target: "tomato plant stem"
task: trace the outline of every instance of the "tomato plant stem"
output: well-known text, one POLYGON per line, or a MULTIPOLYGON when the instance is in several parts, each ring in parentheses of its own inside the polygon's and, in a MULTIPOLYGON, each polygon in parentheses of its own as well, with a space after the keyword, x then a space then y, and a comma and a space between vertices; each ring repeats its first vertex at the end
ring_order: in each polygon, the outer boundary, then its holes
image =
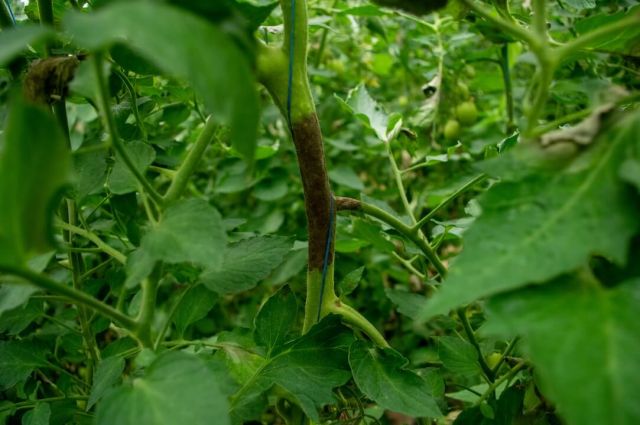
POLYGON ((39 288, 46 290, 54 294, 65 296, 75 303, 86 306, 92 309, 122 326, 130 331, 134 331, 137 327, 136 321, 132 318, 126 315, 86 293, 73 288, 53 280, 45 276, 24 268, 20 267, 5 265, 0 265, 0 272, 23 278, 39 288))
POLYGON ((217 127, 211 116, 206 121, 205 126, 194 144, 191 148, 182 164, 175 174, 170 186, 164 196, 163 201, 166 204, 176 201, 184 192, 188 184, 191 177, 196 170, 196 168, 206 149, 210 144, 214 138, 215 131, 217 127))
POLYGON ((507 118, 506 131, 507 135, 511 134, 515 128, 515 121, 513 93, 513 88, 510 69, 509 48, 509 43, 503 43, 500 56, 500 64, 502 72, 504 87, 506 104, 507 114, 507 118))
POLYGON ((85 238, 92 242, 105 253, 109 255, 122 264, 126 264, 127 257, 123 254, 103 241, 95 234, 91 232, 78 227, 69 223, 64 222, 60 220, 56 220, 55 224, 62 229, 76 234, 85 238))
POLYGON ((151 333, 151 328, 155 313, 157 293, 158 286, 161 275, 161 266, 157 265, 149 277, 145 278, 142 283, 142 298, 140 310, 136 321, 138 325, 137 332, 137 336, 144 347, 151 348, 154 346, 151 333))
POLYGON ((136 166, 127 151, 118 133, 116 124, 111 109, 109 93, 103 67, 103 55, 99 53, 93 58, 94 72, 99 86, 98 96, 104 124, 108 131, 112 145, 129 170, 147 193, 150 198, 160 206, 162 203, 162 198, 136 166))
POLYGON ((427 259, 431 262, 442 278, 446 277, 447 271, 446 266, 443 264, 433 249, 425 239, 421 236, 421 232, 413 227, 406 224, 396 217, 381 209, 371 204, 348 198, 338 198, 337 202, 340 210, 340 205, 349 204, 348 210, 356 211, 360 211, 365 214, 378 219, 392 227, 414 243, 423 253, 427 259))
POLYGON ((113 71, 120 79, 124 85, 130 97, 131 107, 132 112, 140 130, 143 140, 146 141, 148 140, 148 136, 146 128, 142 119, 139 111, 137 94, 131 82, 124 72, 116 66, 112 66, 113 71))
POLYGON ((11 13, 6 2, 3 0, 0 3, 0 28, 4 29, 5 28, 9 28, 13 27, 14 23, 13 22, 13 18, 11 13))
POLYGON ((415 225, 412 229, 414 232, 420 229, 425 225, 441 210, 445 207, 449 205, 453 200, 457 199, 460 195, 486 179, 488 175, 480 174, 469 181, 462 186, 446 198, 439 204, 435 207, 415 225))
POLYGON ((457 314, 463 326, 466 335, 469 341, 477 351, 478 361, 483 372, 489 382, 494 382, 495 379, 495 375, 493 371, 489 366, 486 361, 483 354, 472 327, 471 326, 467 317, 466 310, 465 308, 461 308, 457 310, 457 314))
POLYGON ((371 322, 355 309, 340 300, 337 299, 328 305, 328 312, 340 315, 347 324, 351 325, 360 330, 372 340, 376 344, 381 347, 389 347, 388 343, 384 337, 371 322))
POLYGON ((475 403, 476 406, 479 405, 494 393, 499 386, 506 382, 510 380, 521 370, 526 366, 526 362, 522 361, 517 364, 505 374, 498 379, 491 383, 489 387, 480 397, 475 403))

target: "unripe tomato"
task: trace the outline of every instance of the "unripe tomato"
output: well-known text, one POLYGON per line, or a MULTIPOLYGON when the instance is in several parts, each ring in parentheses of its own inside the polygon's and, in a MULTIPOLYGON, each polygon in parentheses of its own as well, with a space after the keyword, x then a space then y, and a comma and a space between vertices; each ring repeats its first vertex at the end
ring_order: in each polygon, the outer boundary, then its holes
POLYGON ((460 134, 461 127, 459 122, 454 119, 449 119, 445 125, 444 130, 444 135, 446 139, 451 141, 453 140, 457 140, 460 134))
POLYGON ((470 96, 470 92, 468 87, 464 82, 460 81, 457 84, 458 92, 461 98, 466 99, 470 96))
POLYGON ((488 366, 492 369, 496 367, 499 361, 501 360, 502 356, 500 353, 494 352, 487 357, 487 362, 488 366))
POLYGON ((410 100, 406 97, 408 96, 400 96, 398 99, 398 104, 403 107, 408 105, 409 101, 410 100))
POLYGON ((459 104, 456 108, 456 115, 458 119, 462 124, 467 125, 471 125, 475 123, 478 117, 478 113, 477 109, 475 105, 472 101, 468 101, 459 104))
POLYGON ((344 63, 339 59, 333 59, 329 61, 327 65, 329 69, 337 73, 338 74, 342 74, 344 73, 346 68, 345 67, 344 63))

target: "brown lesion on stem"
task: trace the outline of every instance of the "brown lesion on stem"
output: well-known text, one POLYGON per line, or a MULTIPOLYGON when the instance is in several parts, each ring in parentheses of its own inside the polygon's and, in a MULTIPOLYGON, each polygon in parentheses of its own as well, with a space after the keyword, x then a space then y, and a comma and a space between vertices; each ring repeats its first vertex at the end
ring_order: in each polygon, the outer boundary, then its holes
MULTIPOLYGON (((298 160, 304 191, 305 204, 309 236, 309 255, 308 266, 310 271, 322 269, 331 214, 334 214, 334 224, 335 222, 335 210, 331 211, 331 199, 332 195, 329 183, 325 162, 322 135, 317 116, 314 112, 292 123, 291 129, 298 160)), ((332 239, 328 264, 333 263, 334 243, 332 239)), ((331 231, 335 233, 335 226, 331 231)))
POLYGON ((356 211, 360 210, 362 206, 360 201, 352 198, 342 197, 336 197, 336 211, 356 211))
POLYGON ((75 56, 57 56, 34 61, 30 66, 25 77, 23 90, 26 98, 34 103, 45 104, 52 104, 65 98, 68 93, 68 85, 73 78, 76 70, 81 61, 75 56))

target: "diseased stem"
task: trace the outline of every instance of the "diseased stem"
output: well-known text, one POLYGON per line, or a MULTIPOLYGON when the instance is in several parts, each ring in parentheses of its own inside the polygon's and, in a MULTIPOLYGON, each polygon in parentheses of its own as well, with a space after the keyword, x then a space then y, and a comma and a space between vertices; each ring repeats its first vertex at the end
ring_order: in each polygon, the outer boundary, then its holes
POLYGON ((134 332, 137 327, 136 321, 132 318, 126 315, 86 293, 75 289, 71 287, 55 281, 45 276, 23 268, 6 265, 0 265, 0 272, 23 278, 39 288, 46 290, 54 294, 64 296, 70 299, 74 303, 86 306, 119 324, 128 330, 134 332))
POLYGON ((162 205, 162 198, 136 166, 126 150, 122 141, 119 136, 113 114, 111 110, 110 99, 103 68, 102 66, 103 60, 102 54, 97 53, 93 59, 94 71, 98 82, 99 90, 98 96, 104 123, 108 131, 111 143, 117 153, 122 159, 127 167, 151 199, 159 205, 162 205))
POLYGON ((126 264, 127 257, 123 254, 103 241, 95 234, 78 227, 62 221, 57 219, 56 225, 62 229, 76 234, 85 238, 91 241, 99 248, 104 252, 109 255, 122 264, 126 264))
POLYGON ((206 121, 204 128, 196 141, 188 153, 186 158, 176 173, 163 199, 164 203, 168 204, 175 201, 182 195, 188 184, 191 177, 196 170, 196 168, 206 149, 210 144, 214 138, 216 126, 211 116, 206 121))

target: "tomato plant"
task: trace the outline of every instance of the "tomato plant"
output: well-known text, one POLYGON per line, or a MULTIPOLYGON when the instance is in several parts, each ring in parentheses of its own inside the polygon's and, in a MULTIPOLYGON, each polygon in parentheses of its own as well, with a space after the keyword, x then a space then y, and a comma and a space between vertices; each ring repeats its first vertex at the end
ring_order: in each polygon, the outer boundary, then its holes
POLYGON ((640 423, 640 410, 634 396, 640 386, 640 267, 640 95, 640 7, 633 1, 565 0, 561 1, 253 0, 0 0, 0 423, 32 425, 330 424, 633 425, 640 423))

